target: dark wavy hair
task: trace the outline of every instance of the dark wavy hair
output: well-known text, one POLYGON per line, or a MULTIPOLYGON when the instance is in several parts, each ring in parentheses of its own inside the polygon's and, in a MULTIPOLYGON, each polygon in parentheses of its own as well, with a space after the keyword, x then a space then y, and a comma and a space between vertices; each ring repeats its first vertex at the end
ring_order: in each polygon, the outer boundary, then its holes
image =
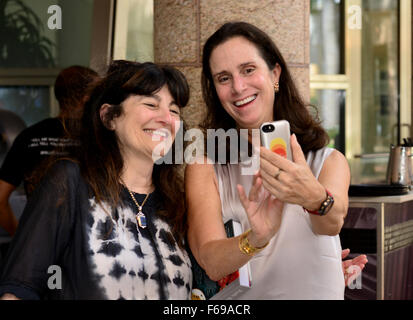
POLYGON ((273 113, 274 115, 274 120, 286 120, 290 122, 291 133, 295 133, 304 153, 317 150, 327 145, 329 138, 326 132, 322 127, 317 117, 313 117, 309 111, 309 106, 304 103, 293 81, 285 61, 275 44, 267 34, 255 26, 245 22, 228 22, 223 25, 213 34, 207 40, 203 49, 202 72, 202 91, 204 100, 207 106, 207 116, 205 120, 201 125, 204 130, 209 129, 217 129, 222 128, 226 130, 237 127, 235 121, 223 108, 216 92, 210 68, 210 58, 214 49, 219 45, 234 37, 243 37, 252 43, 258 50, 270 70, 273 70, 277 63, 282 69, 279 81, 279 92, 275 94, 273 113))
MULTIPOLYGON (((104 202, 108 203, 114 208, 120 203, 121 185, 119 181, 124 165, 115 131, 109 130, 106 122, 120 116, 123 112, 122 102, 131 95, 149 95, 157 92, 166 84, 176 104, 181 108, 187 105, 189 98, 189 86, 183 74, 178 70, 168 66, 161 66, 150 62, 142 63, 120 60, 111 63, 106 74, 96 85, 92 91, 88 100, 85 105, 79 134, 80 150, 77 157, 82 175, 90 187, 98 204, 104 202), (103 104, 114 105, 106 115, 105 121, 101 120, 100 109, 103 104)), ((172 225, 172 229, 178 243, 182 245, 186 230, 184 197, 182 189, 182 179, 178 172, 178 165, 172 164, 155 164, 152 177, 154 185, 162 200, 162 210, 157 212, 172 225)), ((175 142, 170 149, 175 151, 175 142)))

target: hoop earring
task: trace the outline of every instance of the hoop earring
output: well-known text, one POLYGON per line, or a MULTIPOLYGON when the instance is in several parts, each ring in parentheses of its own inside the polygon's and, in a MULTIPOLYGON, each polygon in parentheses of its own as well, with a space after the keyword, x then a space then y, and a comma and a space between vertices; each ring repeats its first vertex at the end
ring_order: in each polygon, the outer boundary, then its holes
POLYGON ((274 89, 275 93, 278 93, 280 89, 279 87, 279 83, 277 82, 275 83, 274 84, 274 89))

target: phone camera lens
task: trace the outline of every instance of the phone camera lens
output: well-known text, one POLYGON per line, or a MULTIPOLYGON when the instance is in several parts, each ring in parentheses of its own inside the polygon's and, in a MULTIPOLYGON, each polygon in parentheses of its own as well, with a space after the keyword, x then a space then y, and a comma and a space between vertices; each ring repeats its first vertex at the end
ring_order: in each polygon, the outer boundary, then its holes
POLYGON ((263 131, 267 133, 269 132, 273 132, 274 131, 274 127, 271 123, 270 125, 266 125, 263 127, 263 131))

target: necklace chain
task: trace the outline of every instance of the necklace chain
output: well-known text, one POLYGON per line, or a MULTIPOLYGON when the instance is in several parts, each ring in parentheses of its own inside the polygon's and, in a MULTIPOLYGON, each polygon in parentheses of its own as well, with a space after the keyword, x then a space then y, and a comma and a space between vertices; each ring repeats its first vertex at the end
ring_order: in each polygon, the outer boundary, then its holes
POLYGON ((144 229, 147 225, 146 221, 146 217, 144 213, 143 214, 142 209, 150 194, 150 193, 147 194, 141 205, 140 206, 138 202, 131 191, 125 186, 129 193, 133 201, 138 208, 138 212, 136 216, 137 221, 139 226, 140 227, 144 229))
POLYGON ((149 192, 146 196, 142 203, 142 205, 139 205, 138 201, 136 199, 131 191, 127 188, 128 191, 131 196, 132 199, 138 208, 138 209, 141 213, 143 207, 149 196, 149 192))

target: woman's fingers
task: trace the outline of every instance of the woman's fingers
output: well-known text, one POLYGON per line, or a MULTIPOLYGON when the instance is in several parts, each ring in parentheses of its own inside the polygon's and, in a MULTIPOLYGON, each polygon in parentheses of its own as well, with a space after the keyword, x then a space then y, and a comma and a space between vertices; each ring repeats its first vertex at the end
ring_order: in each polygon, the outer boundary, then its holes
POLYGON ((279 168, 271 163, 266 159, 262 158, 260 162, 261 175, 263 173, 264 173, 268 176, 270 176, 274 178, 276 178, 277 174, 279 174, 281 170, 283 169, 279 168))
MULTIPOLYGON (((367 264, 368 260, 366 256, 367 255, 360 255, 352 259, 344 260, 343 262, 343 266, 346 268, 351 267, 349 266, 355 265, 360 266, 361 269, 364 268, 365 264, 367 264)), ((348 250, 348 252, 351 250, 347 249, 342 251, 342 257, 345 257, 349 254, 345 255, 344 251, 348 250)))
POLYGON ((347 249, 342 250, 341 257, 342 255, 342 259, 344 259, 349 255, 350 251, 351 250, 347 248, 347 249))
POLYGON ((280 168, 285 171, 288 171, 294 164, 293 162, 269 150, 263 147, 260 147, 260 162, 264 159, 272 165, 276 167, 280 168))
POLYGON ((264 174, 263 176, 262 183, 265 189, 276 198, 279 199, 280 194, 277 188, 275 188, 265 177, 264 179, 264 174))
MULTIPOLYGON (((349 281, 350 280, 359 275, 364 268, 366 263, 368 262, 366 255, 360 255, 352 259, 344 260, 343 263, 343 269, 345 278, 345 282, 347 286, 349 281)), ((351 250, 347 249, 342 251, 342 257, 346 257, 350 251, 351 250)))
POLYGON ((301 147, 298 142, 296 137, 294 133, 290 138, 290 142, 292 151, 293 158, 293 162, 299 164, 306 164, 306 159, 301 147))
POLYGON ((255 174, 253 178, 253 180, 251 188, 249 193, 248 198, 251 201, 258 201, 260 188, 262 184, 262 179, 257 175, 259 174, 255 174))
POLYGON ((361 269, 363 269, 365 265, 366 264, 368 263, 368 259, 367 259, 366 255, 362 255, 358 256, 356 258, 352 259, 352 263, 353 265, 357 265, 361 267, 361 269))
POLYGON ((241 202, 247 212, 250 207, 251 203, 252 202, 256 202, 255 203, 259 201, 260 190, 262 185, 262 180, 259 176, 254 176, 254 181, 248 196, 246 195, 245 190, 243 186, 239 184, 237 184, 237 189, 241 202))
POLYGON ((237 188, 240 200, 245 209, 249 208, 248 207, 248 204, 249 202, 247 197, 245 193, 245 191, 242 185, 238 184, 237 183, 237 188))

